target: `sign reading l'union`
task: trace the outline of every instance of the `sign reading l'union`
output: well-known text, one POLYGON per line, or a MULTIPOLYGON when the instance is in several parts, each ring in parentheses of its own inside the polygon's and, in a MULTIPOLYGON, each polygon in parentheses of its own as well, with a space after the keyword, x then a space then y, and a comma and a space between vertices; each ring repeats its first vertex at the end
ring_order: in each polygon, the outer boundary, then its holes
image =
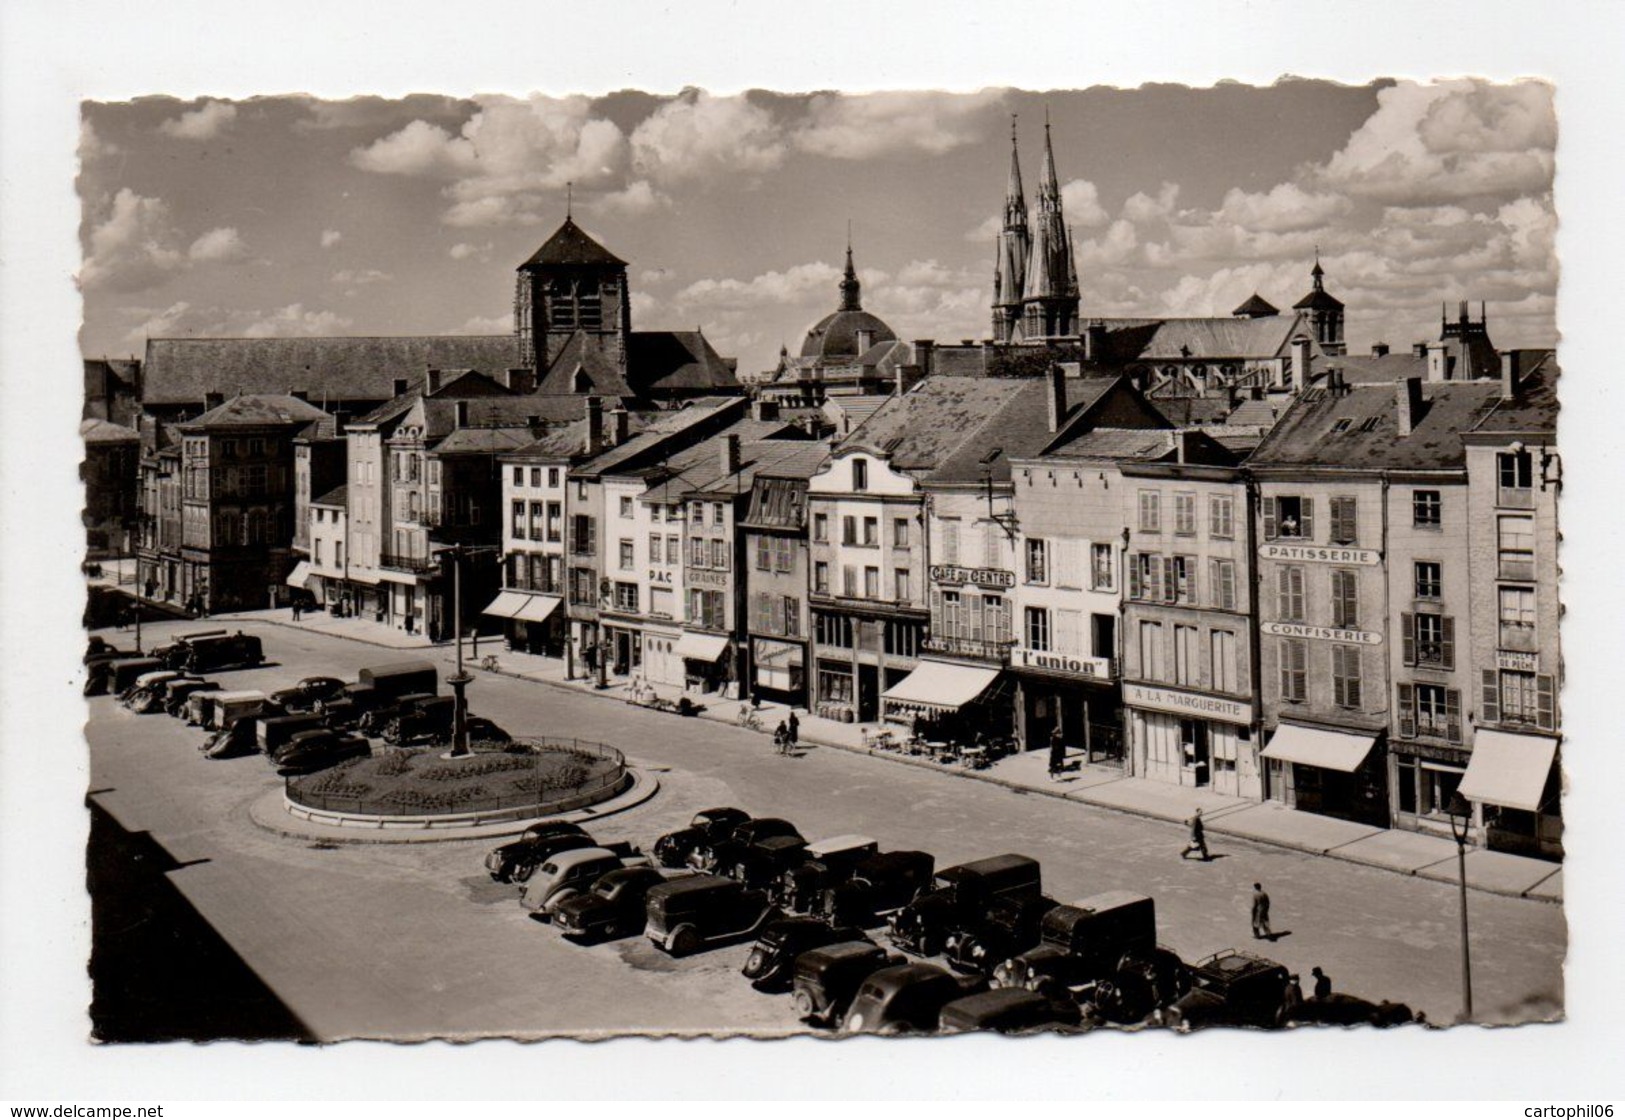
POLYGON ((1380 554, 1377 550, 1331 546, 1299 545, 1275 543, 1265 543, 1259 547, 1259 554, 1262 559, 1297 562, 1308 562, 1373 566, 1380 563, 1380 554))
POLYGON ((1142 708, 1218 719, 1225 722, 1246 725, 1252 723, 1253 711, 1250 704, 1225 698, 1125 682, 1123 689, 1125 703, 1142 708))
POLYGON ((1379 633, 1357 630, 1276 621, 1262 623, 1259 630, 1263 633, 1283 637, 1313 639, 1347 643, 1377 645, 1382 643, 1382 637, 1379 633))
POLYGON ((999 569, 969 568, 951 565, 933 565, 929 570, 930 577, 934 582, 964 584, 988 587, 1009 588, 1015 585, 1015 577, 1013 572, 999 569))
POLYGON ((1036 650, 1018 646, 1011 650, 1011 663, 1013 667, 1026 668, 1106 680, 1111 678, 1111 661, 1105 658, 1078 656, 1036 650))

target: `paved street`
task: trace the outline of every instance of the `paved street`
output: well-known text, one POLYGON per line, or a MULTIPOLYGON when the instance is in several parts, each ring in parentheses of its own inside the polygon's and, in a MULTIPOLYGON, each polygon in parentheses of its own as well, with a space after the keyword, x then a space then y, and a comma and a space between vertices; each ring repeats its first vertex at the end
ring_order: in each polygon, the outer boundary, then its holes
MULTIPOLYGON (((738 975, 742 946, 673 962, 640 938, 581 949, 530 921, 513 900, 515 888, 492 885, 479 864, 485 843, 325 845, 271 834, 251 821, 246 808, 279 782, 260 757, 208 762, 195 751, 198 732, 164 716, 133 716, 105 697, 91 700, 92 796, 128 833, 146 832, 179 865, 167 877, 313 1037, 544 1034, 636 1029, 658 1031, 799 1031, 786 998, 756 995, 738 975)), ((1134 888, 1156 897, 1162 941, 1189 959, 1232 945, 1249 946, 1249 885, 1262 879, 1274 899, 1274 928, 1291 933, 1264 951, 1306 977, 1321 964, 1341 990, 1407 1002, 1445 1023, 1460 1009, 1455 887, 1231 838, 1216 843, 1214 863, 1182 862, 1180 827, 826 748, 791 759, 775 756, 765 738, 716 723, 678 719, 535 683, 480 674, 469 690, 471 708, 518 734, 566 734, 609 742, 662 774, 658 797, 599 826, 597 835, 647 844, 703 806, 723 804, 790 818, 810 837, 848 832, 873 834, 886 846, 930 849, 940 866, 1001 851, 1020 851, 1043 859, 1046 892, 1065 901, 1110 888, 1134 888)), ((1546 1018, 1561 1008, 1565 921, 1557 905, 1474 893, 1471 899, 1476 1010, 1483 1020, 1546 1018)), ((358 667, 403 656, 338 638, 248 622, 277 666, 217 677, 230 684, 269 689, 318 672, 352 677, 358 667)), ((148 641, 199 623, 148 626, 148 641)))

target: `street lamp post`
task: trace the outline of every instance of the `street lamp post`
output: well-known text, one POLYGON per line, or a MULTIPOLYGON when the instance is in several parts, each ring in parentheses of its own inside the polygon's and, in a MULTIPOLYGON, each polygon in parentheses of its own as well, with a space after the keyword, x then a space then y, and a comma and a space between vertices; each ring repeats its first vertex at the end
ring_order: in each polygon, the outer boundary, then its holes
POLYGON ((1447 810, 1458 851, 1458 872, 1460 896, 1460 917, 1462 985, 1464 1008, 1464 1021, 1471 1022, 1473 1018, 1467 887, 1465 861, 1466 843, 1470 833, 1472 807, 1459 791, 1453 794, 1447 810))
POLYGON ((454 595, 453 616, 456 645, 456 672, 448 681, 454 692, 454 720, 452 748, 449 754, 453 757, 463 757, 469 753, 466 722, 466 687, 472 678, 465 670, 463 661, 461 594, 461 570, 463 554, 462 549, 450 550, 453 561, 453 587, 454 595))

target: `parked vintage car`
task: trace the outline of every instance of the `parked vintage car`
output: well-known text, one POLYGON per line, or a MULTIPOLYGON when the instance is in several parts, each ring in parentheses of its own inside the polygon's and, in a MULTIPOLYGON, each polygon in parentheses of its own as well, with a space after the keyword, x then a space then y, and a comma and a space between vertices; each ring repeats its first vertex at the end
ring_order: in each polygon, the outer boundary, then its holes
POLYGON ((111 662, 107 682, 107 691, 119 697, 134 686, 136 680, 146 673, 162 671, 166 668, 158 657, 138 657, 116 658, 111 662))
POLYGON ((1289 971, 1280 964, 1238 949, 1227 949, 1191 965, 1192 988, 1186 995, 1158 1014, 1157 1019, 1162 1025, 1185 1031, 1207 1026, 1223 1025, 1273 1028, 1285 1025, 1287 1014, 1289 971))
POLYGON ((750 814, 733 807, 720 807, 703 810, 695 814, 688 827, 663 835, 656 840, 653 849, 654 857, 662 867, 676 868, 685 866, 691 853, 697 848, 724 839, 739 825, 751 819, 750 814))
POLYGON ((776 903, 793 912, 809 913, 815 910, 825 891, 848 880, 857 864, 878 853, 878 843, 871 837, 849 834, 816 841, 807 845, 802 861, 781 871, 771 887, 776 903))
POLYGON ((841 1022, 863 982, 879 969, 905 963, 905 959, 866 939, 854 939, 803 952, 795 961, 792 997, 793 1006, 801 1019, 815 1026, 833 1027, 841 1022))
POLYGON ((162 661, 168 668, 181 668, 192 642, 228 636, 228 631, 220 628, 206 630, 174 635, 169 642, 154 647, 150 655, 162 661))
POLYGON ((123 702, 131 711, 140 714, 160 713, 164 711, 168 686, 175 681, 198 679, 173 670, 143 675, 123 702))
POLYGON ((524 882, 538 865, 554 852, 568 850, 572 847, 596 847, 596 841, 580 826, 570 822, 549 820, 531 824, 518 838, 493 848, 485 858, 484 865, 493 880, 499 882, 524 882))
POLYGON ((1287 1009, 1286 1020, 1288 1025, 1333 1025, 1346 1026, 1367 1025, 1383 1028, 1402 1025, 1416 1021, 1415 1014, 1408 1005, 1386 1001, 1375 1003, 1350 994, 1334 992, 1327 996, 1300 1002, 1287 1009))
POLYGON ((710 874, 701 874, 655 886, 647 895, 645 935, 657 946, 673 956, 685 956, 705 948, 755 936, 767 923, 783 916, 763 891, 746 888, 742 883, 710 874))
POLYGON ((408 695, 419 694, 433 695, 437 692, 439 676, 436 664, 426 660, 410 660, 365 667, 359 670, 356 685, 372 688, 378 696, 388 702, 408 695))
POLYGON ((1005 1033, 1018 1033, 1075 1028, 1081 1024, 1081 1014, 1077 1004, 1067 999, 1056 999, 1022 988, 999 988, 956 999, 942 1008, 938 1022, 939 1030, 945 1034, 987 1030, 1005 1033))
POLYGON ((256 719, 256 741, 261 752, 273 758, 276 751, 299 733, 325 727, 323 717, 313 712, 285 715, 263 715, 256 719))
POLYGON ((298 733, 272 753, 272 760, 279 774, 284 776, 310 773, 329 768, 347 760, 369 756, 371 752, 367 737, 349 733, 340 733, 324 727, 298 733))
POLYGON ((1042 895, 1040 863, 1023 855, 1006 854, 944 869, 936 874, 932 886, 888 919, 890 941, 900 949, 919 956, 933 956, 941 951, 949 934, 978 926, 995 903, 1005 898, 1036 897, 1042 895))
POLYGON ((1155 901, 1144 894, 1120 890, 1105 892, 1048 910, 1041 923, 1039 945, 1001 961, 993 971, 994 987, 1018 987, 1055 994, 1057 989, 1068 989, 1114 976, 1129 954, 1144 954, 1156 949, 1155 901))
POLYGON ((393 701, 378 706, 363 714, 359 720, 358 729, 370 735, 380 735, 389 724, 420 703, 435 699, 435 694, 431 692, 404 694, 393 701))
POLYGON ((315 710, 322 701, 335 697, 344 689, 346 682, 338 678, 329 676, 310 676, 302 679, 292 686, 274 691, 269 696, 270 701, 290 714, 315 710))
POLYGON ((909 904, 933 881, 934 858, 930 853, 915 850, 876 853, 857 862, 846 881, 824 889, 816 911, 828 921, 867 929, 881 923, 885 917, 909 904))
POLYGON ((263 647, 260 638, 240 632, 236 634, 204 637, 186 642, 176 658, 180 667, 195 673, 256 667, 264 663, 263 647))
POLYGON ((1060 904, 1046 895, 1018 896, 997 899, 982 916, 980 921, 948 934, 944 941, 944 953, 951 967, 958 971, 990 975, 996 966, 1016 954, 1035 947, 1040 942, 1040 930, 1043 919, 1060 904))
POLYGON ((716 873, 723 873, 751 887, 767 889, 773 886, 784 871, 804 862, 807 844, 800 836, 785 835, 769 837, 745 847, 725 863, 719 862, 716 873))
MULTIPOLYGON (((270 705, 265 693, 255 690, 234 690, 205 693, 205 698, 196 711, 196 722, 207 729, 220 730, 244 718, 252 720, 265 716, 286 714, 270 705)), ((188 722, 193 722, 192 704, 196 699, 195 695, 189 702, 188 722)))
POLYGON ((194 678, 172 680, 164 691, 163 709, 168 714, 175 717, 184 717, 190 696, 201 692, 205 693, 219 691, 219 685, 217 681, 194 678))
POLYGON ((521 895, 520 903, 537 921, 550 922, 554 911, 560 903, 590 889, 593 883, 611 871, 626 867, 650 866, 648 858, 635 849, 623 853, 606 847, 587 847, 555 853, 547 858, 527 881, 521 895))
POLYGON ((645 923, 648 890, 668 880, 657 867, 644 865, 611 870, 595 881, 588 890, 563 900, 555 906, 552 918, 554 926, 563 935, 573 940, 610 940, 641 932, 645 923))
POLYGON ((208 759, 221 759, 255 753, 260 749, 257 737, 259 719, 252 716, 243 716, 232 721, 224 727, 210 734, 200 745, 199 749, 208 759))
POLYGON ((932 1033, 937 1030, 942 1009, 955 1000, 987 990, 986 980, 980 977, 959 977, 940 967, 921 961, 879 969, 864 980, 845 1017, 844 1028, 847 1032, 885 1034, 932 1033))
POLYGON ((742 853, 750 847, 772 837, 787 836, 804 841, 799 832, 789 821, 778 818, 755 818, 739 823, 722 838, 697 846, 690 854, 688 864, 698 870, 724 875, 742 853))
POLYGON ((791 987, 797 958, 807 951, 837 943, 867 940, 862 930, 850 927, 836 927, 816 918, 800 916, 780 919, 764 927, 740 971, 758 991, 785 991, 791 987))

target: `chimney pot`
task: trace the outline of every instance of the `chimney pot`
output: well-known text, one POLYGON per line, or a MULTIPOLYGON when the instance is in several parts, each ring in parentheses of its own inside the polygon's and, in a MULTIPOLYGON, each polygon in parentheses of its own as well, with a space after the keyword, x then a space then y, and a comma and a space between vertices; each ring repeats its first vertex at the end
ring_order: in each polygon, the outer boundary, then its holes
POLYGON ((454 402, 455 420, 456 426, 460 428, 465 427, 469 425, 469 402, 466 400, 458 400, 454 402))
POLYGON ((1051 365, 1048 375, 1048 391, 1046 395, 1048 430, 1053 433, 1058 431, 1065 416, 1067 407, 1064 369, 1057 363, 1051 365))
POLYGON ((1421 417, 1423 404, 1422 387, 1422 379, 1418 377, 1396 379, 1396 398, 1398 435, 1410 436, 1421 417))
POLYGON ((1310 338, 1301 335, 1293 339, 1291 346, 1291 367, 1289 377, 1289 387, 1299 391, 1307 387, 1310 374, 1310 338))
POLYGON ((427 371, 426 382, 426 386, 427 394, 432 396, 439 392, 441 387, 442 375, 442 370, 432 368, 427 371))
POLYGON ((408 389, 408 379, 404 378, 394 378, 392 384, 392 397, 399 397, 405 395, 408 389))
POLYGON ((1505 400, 1514 400, 1517 395, 1520 373, 1520 355, 1515 351, 1505 351, 1500 355, 1501 363, 1501 397, 1505 400))
POLYGON ((729 433, 722 438, 720 447, 721 467, 724 475, 731 475, 737 473, 740 468, 740 446, 738 434, 729 433))
POLYGON ((935 345, 934 340, 918 340, 914 343, 916 362, 922 376, 928 375, 931 371, 935 345))
POLYGON ((1373 343, 1371 350, 1372 357, 1381 358, 1388 356, 1390 351, 1388 344, 1384 342, 1373 343))
POLYGON ((1436 344, 1428 346, 1426 351, 1427 363, 1427 380, 1438 382, 1449 380, 1448 352, 1443 345, 1436 344))
POLYGON ((611 413, 613 440, 613 446, 619 446, 627 442, 629 435, 629 413, 624 407, 616 407, 611 413))
POLYGON ((597 455, 603 449, 603 429, 602 400, 595 396, 590 396, 586 399, 585 414, 587 429, 585 440, 584 453, 588 455, 597 455))
POLYGON ((753 402, 753 416, 759 421, 777 421, 780 417, 780 410, 779 401, 759 398, 753 402))

